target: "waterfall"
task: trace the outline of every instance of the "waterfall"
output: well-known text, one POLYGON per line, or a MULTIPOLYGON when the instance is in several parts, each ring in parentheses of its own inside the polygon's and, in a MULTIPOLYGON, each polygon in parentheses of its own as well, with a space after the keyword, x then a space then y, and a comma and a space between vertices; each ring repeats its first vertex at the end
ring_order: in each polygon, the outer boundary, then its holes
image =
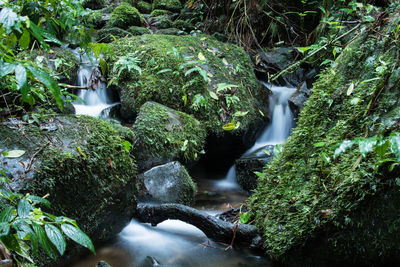
MULTIPOLYGON (((112 101, 109 97, 109 90, 106 86, 105 82, 99 81, 96 89, 85 89, 79 90, 77 94, 78 98, 73 104, 75 110, 75 114, 80 115, 88 115, 94 117, 100 117, 104 119, 108 117, 111 107, 119 103, 112 103, 112 101)), ((98 60, 91 58, 85 53, 81 54, 79 49, 73 51, 79 60, 80 64, 78 72, 76 85, 84 87, 90 87, 91 81, 91 77, 98 65, 98 60)))
MULTIPOLYGON (((269 98, 269 106, 271 117, 271 121, 265 128, 260 136, 252 147, 243 154, 246 155, 251 153, 267 145, 275 145, 284 143, 289 135, 294 123, 294 117, 288 103, 289 97, 297 90, 294 88, 271 85, 263 82, 262 84, 266 87, 271 90, 272 94, 269 98)), ((236 174, 235 165, 233 164, 223 180, 217 182, 217 186, 221 188, 230 189, 237 189, 239 186, 236 181, 236 174)))

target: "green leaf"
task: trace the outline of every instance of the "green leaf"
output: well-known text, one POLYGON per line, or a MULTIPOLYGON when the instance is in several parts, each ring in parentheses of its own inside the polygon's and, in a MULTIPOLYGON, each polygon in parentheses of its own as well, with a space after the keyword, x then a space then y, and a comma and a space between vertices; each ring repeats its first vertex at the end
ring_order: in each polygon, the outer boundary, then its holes
POLYGON ((85 247, 92 251, 93 254, 95 254, 95 252, 93 244, 89 237, 82 231, 74 226, 70 224, 62 224, 61 227, 62 230, 65 234, 67 236, 72 239, 72 240, 85 247))
POLYGON ((29 48, 30 40, 30 35, 29 31, 25 28, 23 30, 23 34, 21 36, 19 40, 19 43, 22 49, 26 49, 25 50, 29 48))
POLYGON ((62 233, 57 227, 53 225, 48 224, 46 225, 45 226, 45 231, 49 239, 54 245, 57 249, 59 251, 60 255, 63 255, 65 251, 66 247, 66 242, 64 237, 62 233))
POLYGON ((218 100, 219 99, 215 92, 209 90, 208 92, 209 92, 210 97, 214 99, 214 100, 218 100))
POLYGON ((347 149, 352 147, 356 142, 357 141, 351 140, 353 141, 348 140, 344 140, 346 141, 343 141, 340 145, 335 151, 333 157, 334 159, 338 157, 340 154, 344 153, 347 149))
POLYGON ((20 89, 26 86, 27 86, 27 73, 25 68, 22 64, 18 64, 16 68, 15 69, 15 76, 18 87, 17 87, 19 91, 20 89))
POLYGON ((12 29, 18 20, 18 15, 12 9, 7 7, 3 7, 0 12, 0 23, 6 30, 7 28, 7 33, 10 33, 12 29))
POLYGON ((25 199, 21 199, 18 204, 18 215, 20 218, 24 218, 28 216, 29 214, 33 209, 32 205, 25 199))
POLYGON ((347 93, 347 96, 350 96, 352 93, 354 89, 354 83, 352 82, 348 88, 347 91, 346 95, 347 93))
POLYGON ((15 69, 17 65, 17 64, 12 63, 4 62, 0 60, 0 79, 1 79, 5 76, 13 72, 15 69))
POLYGON ((359 149, 363 157, 365 157, 367 153, 371 152, 374 148, 377 142, 376 137, 370 137, 372 138, 362 139, 359 142, 359 149))
POLYGON ((239 221, 241 224, 245 224, 249 221, 250 215, 250 213, 248 212, 244 212, 246 213, 240 213, 240 217, 239 221))
POLYGON ((223 130, 227 131, 231 131, 235 129, 236 128, 236 124, 232 122, 231 122, 229 123, 228 123, 224 125, 223 124, 223 128, 222 126, 223 130))
POLYGON ((390 139, 391 144, 390 148, 393 154, 396 156, 398 162, 399 160, 400 162, 400 136, 391 136, 390 139))
POLYGON ((107 76, 108 70, 108 65, 106 61, 102 58, 100 58, 99 63, 101 71, 103 76, 107 76))
POLYGON ((42 35, 43 29, 31 21, 29 21, 29 27, 28 27, 31 31, 32 34, 44 48, 47 48, 47 44, 46 44, 42 35))
POLYGON ((132 145, 129 141, 125 140, 121 143, 125 151, 125 152, 129 153, 132 148, 132 145))
POLYGON ((47 207, 50 207, 51 204, 50 203, 48 200, 38 196, 33 195, 29 195, 28 197, 27 195, 27 199, 28 199, 33 202, 36 203, 43 204, 47 207))
POLYGON ((47 236, 45 231, 43 230, 42 226, 38 225, 38 224, 33 222, 32 225, 33 228, 38 239, 44 250, 51 258, 55 260, 57 257, 58 256, 56 250, 52 244, 49 240, 47 236))
POLYGON ((16 158, 20 157, 25 154, 26 151, 22 150, 12 150, 10 151, 5 152, 1 153, 4 154, 2 155, 8 158, 16 158))
POLYGON ((12 212, 14 208, 11 206, 9 206, 4 209, 3 210, 0 214, 0 222, 7 222, 7 223, 11 221, 15 217, 12 212))
POLYGON ((324 142, 317 142, 316 144, 315 142, 313 146, 316 147, 321 147, 325 146, 326 143, 324 142))
POLYGON ((172 72, 174 70, 170 69, 163 69, 159 71, 155 74, 160 74, 168 72, 172 72))
POLYGON ((13 234, 9 234, 0 238, 0 240, 5 246, 8 250, 18 252, 16 253, 22 254, 22 251, 19 243, 15 236, 13 234))
MULTIPOLYGON (((23 233, 24 239, 27 239, 31 241, 33 252, 36 256, 37 254, 39 242, 39 241, 35 233, 32 229, 30 225, 24 220, 17 220, 13 225, 13 226, 17 231, 18 232, 23 233)), ((19 237, 22 238, 22 237, 23 236, 19 237)))
POLYGON ((8 235, 10 230, 10 226, 9 223, 5 222, 1 222, 0 225, 0 237, 8 235))
POLYGON ((217 84, 216 94, 217 93, 218 93, 225 90, 225 89, 229 89, 233 88, 238 87, 237 85, 222 83, 221 83, 217 84))

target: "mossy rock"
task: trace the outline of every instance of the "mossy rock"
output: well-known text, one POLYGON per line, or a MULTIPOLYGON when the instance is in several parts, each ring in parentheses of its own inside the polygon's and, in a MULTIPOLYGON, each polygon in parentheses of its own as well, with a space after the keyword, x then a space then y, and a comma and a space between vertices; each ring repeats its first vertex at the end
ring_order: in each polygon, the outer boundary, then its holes
POLYGON ((172 26, 172 22, 169 16, 165 15, 161 15, 163 16, 153 17, 151 18, 151 22, 152 26, 156 27, 158 29, 166 29, 171 27, 172 26))
POLYGON ((199 121, 192 116, 169 108, 163 105, 153 102, 146 102, 141 108, 138 116, 133 126, 133 129, 137 138, 135 153, 138 163, 138 167, 140 171, 147 170, 154 166, 176 160, 188 164, 192 163, 200 157, 205 143, 206 131, 199 121))
POLYGON ((104 8, 106 3, 105 0, 84 0, 82 3, 83 7, 88 8, 94 10, 96 10, 104 8))
POLYGON ((151 34, 151 32, 148 28, 135 26, 132 26, 128 28, 128 30, 131 34, 132 35, 134 36, 146 34, 151 34))
POLYGON ((110 18, 108 22, 107 23, 107 27, 117 27, 122 29, 126 29, 130 27, 131 26, 139 26, 143 23, 143 19, 140 13, 137 9, 132 6, 128 4, 122 4, 114 9, 110 16, 110 18))
POLYGON ((168 28, 166 29, 161 29, 156 31, 155 34, 166 35, 185 35, 186 33, 181 30, 174 28, 168 28))
POLYGON ((137 6, 137 9, 143 14, 149 14, 151 13, 153 8, 152 9, 152 4, 150 3, 148 3, 144 1, 139 1, 136 6, 137 6))
MULTIPOLYGON (((15 159, 3 157, 0 153, 0 166, 5 169, 13 180, 8 186, 11 190, 43 196, 49 194, 48 200, 52 203, 51 209, 42 209, 59 216, 66 216, 77 220, 79 225, 95 243, 105 242, 119 233, 132 217, 136 204, 135 196, 136 166, 134 158, 123 146, 124 141, 119 134, 108 122, 85 116, 46 116, 41 118, 40 126, 33 124, 29 124, 16 120, 0 123, 0 151, 8 151, 17 149, 26 151, 24 155, 15 159)), ((130 139, 134 138, 133 132, 127 129, 131 134, 125 133, 130 139)), ((43 262, 37 262, 37 266, 42 266, 43 262)), ((55 265, 47 263, 48 267, 55 265)))
MULTIPOLYGON (((400 21, 398 10, 388 11, 388 18, 374 25, 374 32, 368 28, 347 45, 331 67, 321 73, 311 92, 311 96, 300 114, 297 127, 279 154, 273 160, 269 168, 265 169, 256 191, 252 198, 252 209, 259 229, 263 234, 266 252, 274 259, 291 266, 397 266, 400 262, 400 210, 399 185, 400 171, 398 166, 389 172, 390 163, 379 166, 380 157, 376 149, 363 156, 358 145, 352 146, 338 156, 333 158, 336 150, 343 141, 380 135, 386 136, 399 131, 400 115, 400 69, 398 65, 399 45, 392 41, 398 38, 395 30, 400 21)), ((384 157, 389 158, 394 156, 388 152, 384 157)))
POLYGON ((191 24, 184 20, 179 19, 175 21, 172 24, 173 27, 184 31, 189 32, 196 28, 191 24))
MULTIPOLYGON (((261 87, 253 72, 252 63, 244 50, 232 44, 222 43, 208 37, 178 36, 154 34, 122 39, 110 44, 114 54, 107 56, 111 71, 114 63, 122 56, 139 51, 136 56, 139 61, 138 65, 141 69, 141 74, 123 73, 118 78, 118 83, 121 90, 121 114, 123 118, 133 120, 143 104, 148 101, 154 101, 172 108, 195 116, 205 127, 209 132, 221 135, 225 132, 221 127, 232 121, 234 116, 236 122, 240 121, 240 127, 232 131, 236 134, 242 133, 251 128, 254 124, 267 119, 263 117, 259 111, 261 110, 263 114, 268 114, 268 91, 261 87), (230 89, 215 91, 225 85, 229 85, 230 89), (245 112, 240 114, 236 111, 245 112)), ((110 73, 110 77, 116 74, 110 73)))
POLYGON ((182 5, 179 0, 153 0, 153 10, 155 9, 159 9, 168 10, 174 12, 179 12, 182 7, 182 5))
MULTIPOLYGON (((97 34, 98 34, 97 39, 98 42, 109 43, 113 42, 116 39, 133 36, 135 34, 133 34, 128 30, 124 30, 120 28, 114 27, 110 27, 112 28, 104 28, 98 31, 97 34)), ((134 27, 138 27, 136 26, 131 26, 134 27)))
POLYGON ((172 12, 167 10, 157 9, 153 10, 150 14, 150 17, 155 17, 167 15, 165 16, 171 16, 172 14, 172 12))

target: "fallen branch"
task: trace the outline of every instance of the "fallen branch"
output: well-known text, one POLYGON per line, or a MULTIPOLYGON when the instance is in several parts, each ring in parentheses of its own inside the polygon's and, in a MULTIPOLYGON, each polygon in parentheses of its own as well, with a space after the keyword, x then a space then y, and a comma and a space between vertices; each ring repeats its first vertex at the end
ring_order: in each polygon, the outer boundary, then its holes
POLYGON ((261 238, 258 234, 256 227, 252 225, 242 224, 235 224, 221 220, 205 212, 180 204, 160 204, 156 205, 150 204, 138 204, 134 217, 141 222, 150 223, 154 226, 168 219, 177 219, 195 226, 205 233, 205 235, 211 239, 229 244, 234 240, 237 243, 253 248, 261 248, 261 238))
POLYGON ((77 89, 86 90, 91 89, 87 86, 76 86, 64 84, 59 84, 59 86, 64 88, 71 89, 77 89))

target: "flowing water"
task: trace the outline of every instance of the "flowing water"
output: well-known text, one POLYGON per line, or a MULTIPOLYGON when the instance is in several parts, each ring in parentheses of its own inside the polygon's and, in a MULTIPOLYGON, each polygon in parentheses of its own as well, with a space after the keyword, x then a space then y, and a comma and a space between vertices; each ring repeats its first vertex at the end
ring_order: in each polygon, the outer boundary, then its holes
MULTIPOLYGON (((294 88, 278 86, 265 83, 262 85, 271 90, 272 93, 269 99, 271 119, 270 124, 266 126, 262 133, 253 146, 243 154, 245 155, 249 154, 267 145, 275 145, 284 143, 289 135, 294 123, 293 114, 289 106, 288 101, 289 97, 297 90, 294 88)), ((232 165, 223 180, 217 182, 219 187, 227 189, 238 189, 239 187, 236 180, 236 174, 235 165, 232 165)))

